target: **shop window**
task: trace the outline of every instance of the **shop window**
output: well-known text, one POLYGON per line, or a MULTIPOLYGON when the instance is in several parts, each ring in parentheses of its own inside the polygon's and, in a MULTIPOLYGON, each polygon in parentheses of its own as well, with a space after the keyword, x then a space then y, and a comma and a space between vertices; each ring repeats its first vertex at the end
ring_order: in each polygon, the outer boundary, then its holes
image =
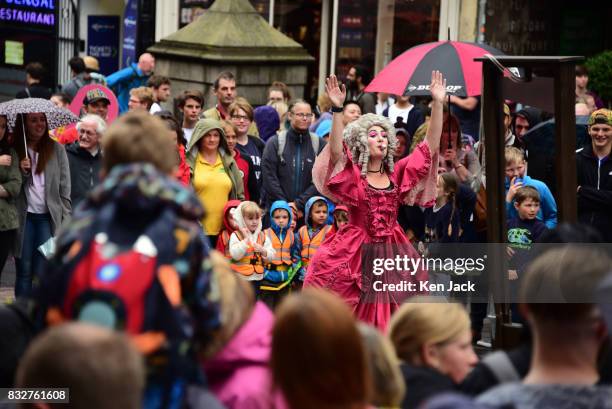
POLYGON ((339 0, 339 12, 337 46, 337 56, 336 71, 342 77, 346 76, 350 68, 355 65, 363 65, 372 71, 374 70, 378 0, 339 0))
POLYGON ((205 10, 211 6, 214 0, 179 0, 179 28, 184 27, 195 20, 205 12, 205 10))
POLYGON ((399 0, 395 2, 395 9, 393 41, 393 59, 411 47, 424 43, 438 41, 440 13, 440 0, 399 0))
MULTIPOLYGON (((274 5, 274 19, 273 24, 276 29, 294 40, 304 47, 310 55, 318 59, 320 50, 321 26, 321 11, 322 7, 321 0, 275 0, 274 5)), ((308 65, 308 77, 304 95, 306 100, 316 99, 316 86, 318 78, 318 64, 314 63, 308 65)), ((269 3, 269 1, 263 1, 253 3, 269 3)), ((267 8, 259 7, 261 8, 267 12, 267 8)), ((256 9, 261 13, 256 5, 256 9)), ((268 18, 266 13, 265 18, 268 18)))

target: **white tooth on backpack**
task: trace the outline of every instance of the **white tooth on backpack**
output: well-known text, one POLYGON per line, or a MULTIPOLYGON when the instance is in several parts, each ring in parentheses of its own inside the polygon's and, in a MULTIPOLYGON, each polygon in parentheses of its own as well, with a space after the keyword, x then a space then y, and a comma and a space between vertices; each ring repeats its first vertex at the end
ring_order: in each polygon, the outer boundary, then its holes
POLYGON ((149 257, 157 257, 157 248, 148 236, 141 235, 134 244, 133 248, 136 252, 149 257))

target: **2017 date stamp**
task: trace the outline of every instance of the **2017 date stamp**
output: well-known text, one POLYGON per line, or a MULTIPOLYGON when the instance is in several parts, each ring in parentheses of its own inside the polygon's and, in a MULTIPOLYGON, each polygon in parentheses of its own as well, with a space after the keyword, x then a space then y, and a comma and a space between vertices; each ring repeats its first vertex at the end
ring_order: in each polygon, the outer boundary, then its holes
POLYGON ((69 403, 69 388, 0 388, 0 403, 69 403))

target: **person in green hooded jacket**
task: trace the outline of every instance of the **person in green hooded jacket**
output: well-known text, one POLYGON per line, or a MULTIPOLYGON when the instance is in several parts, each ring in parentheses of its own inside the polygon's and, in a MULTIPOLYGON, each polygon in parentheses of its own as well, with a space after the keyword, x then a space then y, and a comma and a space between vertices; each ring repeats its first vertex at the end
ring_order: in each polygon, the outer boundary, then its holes
POLYGON ((222 230, 223 208, 228 200, 244 200, 244 188, 240 171, 230 152, 223 127, 219 120, 211 119, 202 119, 197 122, 187 148, 187 161, 191 170, 191 183, 196 194, 200 199, 206 211, 205 217, 201 220, 204 230, 210 241, 212 248, 216 245, 218 234, 222 230))
POLYGON ((13 252, 17 230, 19 226, 19 221, 16 203, 16 199, 21 189, 22 179, 21 173, 19 169, 19 159, 16 152, 11 146, 8 140, 8 131, 7 116, 0 116, 0 276, 9 254, 13 252))

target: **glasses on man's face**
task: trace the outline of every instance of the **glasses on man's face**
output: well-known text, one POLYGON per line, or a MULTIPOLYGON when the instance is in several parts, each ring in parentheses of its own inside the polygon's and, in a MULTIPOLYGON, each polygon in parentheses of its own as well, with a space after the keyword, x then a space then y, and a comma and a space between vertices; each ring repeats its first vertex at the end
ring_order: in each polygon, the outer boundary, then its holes
POLYGON ((308 119, 312 118, 313 114, 311 113, 291 113, 301 119, 308 119))
POLYGON ((249 118, 248 116, 240 115, 232 115, 231 118, 232 120, 241 121, 245 121, 249 120, 249 118))
POLYGON ((97 133, 96 131, 88 130, 82 128, 78 133, 81 135, 95 136, 97 133))

